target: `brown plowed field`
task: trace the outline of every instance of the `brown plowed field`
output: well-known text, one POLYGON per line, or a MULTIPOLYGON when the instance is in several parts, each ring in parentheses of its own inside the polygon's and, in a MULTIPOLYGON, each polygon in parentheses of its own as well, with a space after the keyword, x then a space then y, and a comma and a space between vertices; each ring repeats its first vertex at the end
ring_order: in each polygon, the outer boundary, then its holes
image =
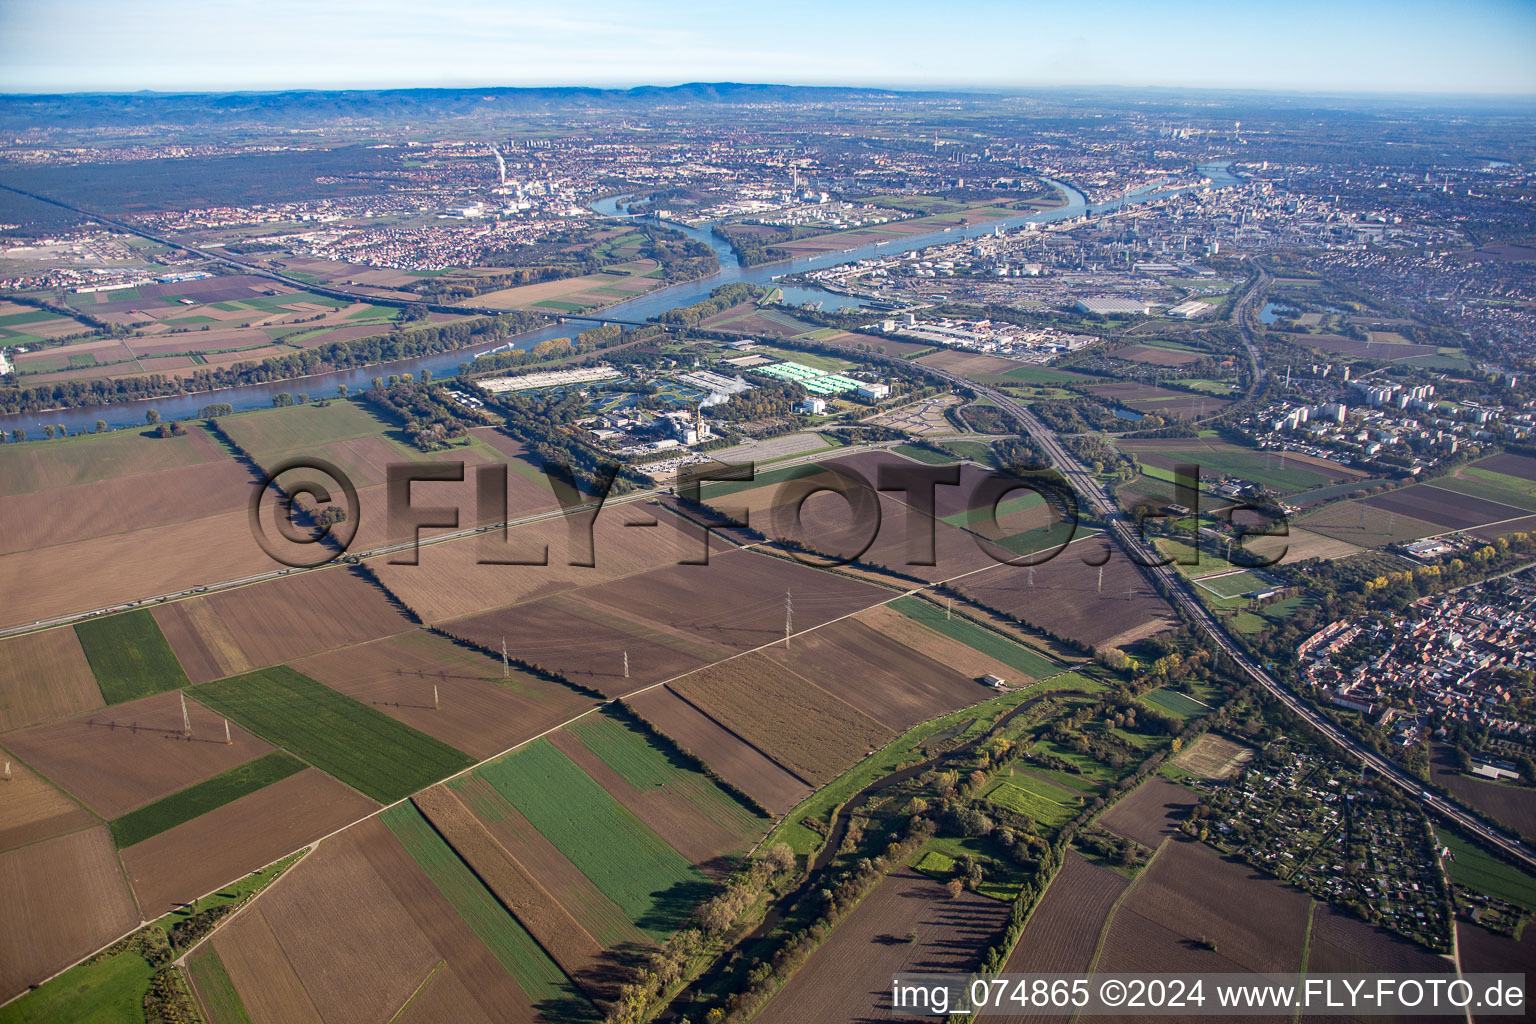
POLYGON ((212 940, 213 948, 223 963, 247 1013, 255 1024, 325 1024, 307 993, 292 963, 263 915, 262 903, 248 907, 217 931, 212 940))
POLYGON ((104 706, 102 697, 73 628, 62 627, 0 640, 0 732, 104 706))
POLYGON ((550 742, 667 843, 712 878, 722 882, 756 836, 746 837, 733 832, 702 814, 700 808, 689 801, 683 792, 667 787, 639 790, 565 729, 549 736, 550 742))
POLYGON ((1457 921, 1457 936, 1459 955, 1463 970, 1470 973, 1487 972, 1517 972, 1531 973, 1530 965, 1536 961, 1536 933, 1528 923, 1520 941, 1493 932, 1474 924, 1457 921))
POLYGON ((760 653, 753 653, 695 672, 669 684, 675 692, 810 783, 826 782, 868 753, 890 741, 896 734, 850 705, 760 653))
POLYGON ((448 788, 479 820, 495 840, 573 916, 587 932, 606 948, 652 945, 647 936, 634 926, 626 914, 527 821, 492 785, 476 775, 469 775, 449 783, 448 788))
MULTIPOLYGON (((571 540, 571 524, 563 516, 510 529, 504 546, 499 531, 421 548, 418 565, 395 565, 386 558, 369 563, 391 590, 429 624, 450 620, 571 589, 604 583, 615 578, 700 556, 704 546, 696 530, 682 531, 676 519, 646 503, 631 502, 601 511, 594 524, 590 550, 583 531, 574 545, 571 540), (546 546, 549 565, 478 564, 488 557, 533 559, 543 557, 546 546), (571 560, 596 562, 593 567, 568 565, 571 560), (654 521, 658 525, 634 527, 625 524, 654 521)), ((584 531, 584 517, 573 517, 575 526, 584 531)))
MULTIPOLYGON (((1074 851, 1069 853, 1062 867, 1033 913, 1018 943, 1004 968, 1004 973, 1079 973, 1088 971, 1105 920, 1115 901, 1129 884, 1129 880, 1115 871, 1095 864, 1074 851)), ((1033 1024, 1040 1021, 1067 1021, 1071 1015, 1011 1015, 1000 1020, 1006 1024, 1033 1024)))
POLYGON ((1197 361, 1200 357, 1199 353, 1173 350, 1141 345, 1133 345, 1113 351, 1112 355, 1116 358, 1158 366, 1180 366, 1197 361))
MULTIPOLYGON (((1324 973, 1406 974, 1434 976, 1453 972, 1455 968, 1452 962, 1390 932, 1367 924, 1340 908, 1318 903, 1314 909, 1306 970, 1309 975, 1324 973)), ((1437 1015, 1393 1016, 1375 1015, 1365 1016, 1303 1015, 1301 1021, 1358 1022, 1362 1024, 1381 1024, 1394 1021, 1444 1022, 1465 1021, 1465 1016, 1437 1015)), ((1464 945, 1460 951, 1463 969, 1468 972, 1507 970, 1514 971, 1528 970, 1529 964, 1502 967, 1481 965, 1469 959, 1469 950, 1464 945)), ((1459 924, 1459 938, 1464 940, 1470 928, 1459 924)))
POLYGON ((1116 833, 1154 847, 1177 830, 1177 825, 1197 802, 1197 794, 1188 788, 1154 775, 1145 780, 1137 789, 1114 805, 1097 820, 1099 824, 1116 833))
POLYGON ((693 640, 676 631, 651 627, 607 608, 592 606, 578 594, 556 596, 442 624, 442 630, 495 651, 505 642, 510 656, 557 673, 576 683, 615 696, 691 670, 723 656, 715 647, 693 640), (624 656, 628 652, 629 676, 624 675, 624 656))
POLYGON ((249 470, 228 457, 221 461, 165 470, 139 477, 123 477, 10 497, 0 497, 0 519, 8 524, 0 543, 0 554, 71 543, 108 534, 120 534, 172 523, 182 523, 245 507, 255 483, 249 470))
MULTIPOLYGON (((508 910, 512 912, 545 951, 574 979, 589 978, 598 964, 603 948, 484 827, 448 788, 437 786, 416 795, 412 800, 441 835, 508 910)), ((594 995, 611 995, 612 991, 600 990, 594 995)))
POLYGON ((115 939, 138 923, 140 916, 124 882, 111 839, 105 826, 71 834, 0 854, 0 968, 0 999, 7 999, 115 939))
POLYGON ((1523 518, 1504 523, 1482 527, 1470 531, 1473 535, 1483 540, 1494 540, 1500 537, 1519 532, 1536 532, 1536 515, 1523 518))
POLYGON ((957 582, 957 588, 986 606, 1081 643, 1112 646, 1177 627, 1177 621, 1168 605, 1152 588, 1135 565, 1117 547, 1103 565, 1103 588, 1098 587, 1098 567, 1084 562, 1102 560, 1108 541, 1097 537, 1075 541, 1050 560, 1034 568, 1032 587, 1028 569, 1021 566, 1002 566, 957 582))
POLYGON ((1017 675, 1017 671, 971 647, 925 626, 910 617, 892 609, 889 605, 881 605, 860 613, 855 620, 882 636, 924 655, 960 674, 965 679, 975 681, 987 674, 995 674, 1007 678, 1010 673, 1017 675))
POLYGON ((1361 499, 1360 503, 1382 509, 1400 516, 1407 516, 1438 525, 1443 530, 1464 530, 1492 523, 1524 518, 1531 514, 1527 510, 1424 484, 1414 486, 1361 499))
POLYGON ((492 1020, 454 972, 438 968, 404 1009, 389 1024, 440 1024, 451 1021, 455 1024, 493 1024, 492 1020))
POLYGON ((1137 880, 1113 915, 1095 971, 1105 972, 1150 973, 1191 972, 1242 973, 1247 972, 1294 973, 1300 970, 1310 903, 1309 897, 1242 864, 1228 861, 1209 848, 1192 840, 1171 839, 1137 880), (1215 952, 1200 946, 1202 938, 1217 944, 1215 952))
POLYGON ((14 762, 9 754, 0 749, 0 759, 11 763, 9 779, 0 783, 0 853, 97 824, 96 818, 58 789, 19 762, 14 762))
POLYGON ((6 747, 102 817, 110 819, 272 751, 272 746, 231 722, 231 744, 224 743, 224 719, 193 700, 186 700, 193 730, 192 740, 183 739, 180 693, 172 691, 6 735, 6 747))
POLYGON ((1536 837, 1536 794, 1531 789, 1474 777, 1461 772, 1448 746, 1435 744, 1431 765, 1433 780, 1443 786, 1457 798, 1525 837, 1536 837))
POLYGON ((316 769, 311 767, 121 851, 123 863, 146 917, 156 917, 278 859, 374 811, 378 805, 316 769))
POLYGON ((964 973, 974 968, 1007 919, 1008 905, 967 892, 951 900, 940 884, 905 868, 892 873, 852 912, 755 1019, 763 1024, 801 1024, 811 1021, 930 1020, 935 1018, 892 1013, 891 1008, 891 977, 898 972, 964 973), (910 930, 918 933, 916 942, 903 941, 910 930))
POLYGON ((1477 468, 1513 476, 1527 480, 1536 481, 1536 458, 1509 453, 1504 453, 1476 462, 1477 468))
POLYGON ((783 636, 786 593, 792 594, 794 630, 805 630, 887 599, 889 592, 781 559, 738 550, 712 556, 708 566, 671 566, 627 578, 581 595, 582 599, 642 622, 653 630, 673 632, 726 653, 750 650, 783 636))
POLYGON ((382 822, 373 817, 320 845, 252 906, 259 910, 326 1024, 388 1021, 442 959, 494 1020, 532 1020, 527 998, 382 822))
POLYGON ((112 478, 138 478, 175 468, 228 460, 228 456, 202 428, 193 425, 185 436, 166 438, 137 436, 128 430, 50 445, 19 445, 0 448, 0 495, 15 495, 75 486, 112 478))
POLYGON ((784 814, 810 793, 810 786, 665 687, 659 687, 626 699, 626 703, 661 733, 707 764, 723 779, 775 814, 784 814))
MULTIPOLYGON (((850 618, 796 638, 787 650, 781 646, 763 651, 772 660, 791 669, 898 734, 920 722, 992 696, 992 692, 953 667, 903 645, 873 626, 850 618)), ((999 668, 998 675, 1017 675, 1006 668, 999 668)))
POLYGON ((264 583, 155 607, 154 616, 194 685, 200 683, 419 628, 370 583, 341 567, 290 576, 264 583))
POLYGON ((953 349, 940 349, 942 350, 918 358, 917 362, 950 372, 963 375, 980 374, 1004 374, 1023 365, 1021 362, 975 352, 953 349))
POLYGON ((430 633, 419 631, 315 656, 293 664, 297 670, 482 760, 564 722, 591 705, 592 701, 568 687, 518 672, 505 679, 498 660, 430 633), (433 707, 433 686, 437 691, 441 706, 433 707))
POLYGON ((14 625, 190 589, 273 569, 277 566, 253 539, 244 509, 125 533, 114 533, 47 548, 0 555, 0 625, 14 625))

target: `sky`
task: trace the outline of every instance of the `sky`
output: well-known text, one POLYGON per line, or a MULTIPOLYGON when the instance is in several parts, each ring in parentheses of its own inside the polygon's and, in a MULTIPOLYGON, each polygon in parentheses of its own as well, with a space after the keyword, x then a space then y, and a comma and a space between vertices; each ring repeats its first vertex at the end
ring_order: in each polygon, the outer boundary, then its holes
POLYGON ((1536 94, 1536 0, 1161 0, 1007 0, 980 2, 961 0, 786 0, 749 4, 736 0, 573 0, 533 3, 520 0, 0 0, 0 92, 269 90, 273 89, 581 85, 620 87, 714 81, 918 88, 1014 88, 1098 85, 1233 88, 1319 92, 1536 94))

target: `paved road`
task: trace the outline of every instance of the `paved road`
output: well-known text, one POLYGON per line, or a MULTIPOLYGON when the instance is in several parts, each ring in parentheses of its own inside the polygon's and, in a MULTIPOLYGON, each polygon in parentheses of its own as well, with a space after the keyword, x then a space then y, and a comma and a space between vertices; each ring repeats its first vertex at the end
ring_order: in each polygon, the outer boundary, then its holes
POLYGON ((1014 417, 1041 447, 1078 495, 1096 515, 1104 517, 1121 548, 1152 578, 1216 647, 1225 652, 1246 676, 1258 683, 1337 746, 1364 763, 1427 808, 1513 856, 1531 868, 1536 868, 1536 851, 1517 838, 1492 825, 1479 816, 1426 789, 1423 782, 1352 737, 1254 661, 1201 602, 1186 579, 1170 565, 1141 536, 1135 524, 1128 520, 1098 480, 1067 450, 1055 433, 1026 407, 997 390, 948 372, 933 370, 938 375, 981 393, 1014 417))

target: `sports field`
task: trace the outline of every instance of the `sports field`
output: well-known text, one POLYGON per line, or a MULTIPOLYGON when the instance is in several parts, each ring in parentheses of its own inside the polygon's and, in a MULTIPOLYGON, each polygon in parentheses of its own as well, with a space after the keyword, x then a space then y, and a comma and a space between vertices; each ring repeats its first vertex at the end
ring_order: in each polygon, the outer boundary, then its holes
POLYGON ((473 764, 467 755, 347 696, 330 689, 286 666, 275 667, 206 684, 190 691, 199 700, 380 802, 390 803, 473 764))

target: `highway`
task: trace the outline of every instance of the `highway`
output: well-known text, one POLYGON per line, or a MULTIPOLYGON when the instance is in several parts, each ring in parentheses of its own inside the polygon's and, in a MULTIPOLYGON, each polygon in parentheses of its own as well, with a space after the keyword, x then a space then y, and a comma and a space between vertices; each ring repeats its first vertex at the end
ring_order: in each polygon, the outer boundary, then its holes
MULTIPOLYGON (((1227 655, 1247 677, 1264 688, 1334 744, 1384 777, 1414 800, 1532 868, 1536 868, 1536 854, 1526 844, 1455 803, 1427 790, 1423 782, 1349 735, 1254 661, 1196 596, 1190 583, 1148 543, 1094 476, 1067 449, 1056 434, 1023 405, 1003 393, 960 376, 929 367, 930 372, 979 393, 1013 416, 1040 446, 1088 508, 1106 521, 1119 545, 1210 640, 1227 655)), ((1248 296, 1260 291, 1256 286, 1248 296)))

